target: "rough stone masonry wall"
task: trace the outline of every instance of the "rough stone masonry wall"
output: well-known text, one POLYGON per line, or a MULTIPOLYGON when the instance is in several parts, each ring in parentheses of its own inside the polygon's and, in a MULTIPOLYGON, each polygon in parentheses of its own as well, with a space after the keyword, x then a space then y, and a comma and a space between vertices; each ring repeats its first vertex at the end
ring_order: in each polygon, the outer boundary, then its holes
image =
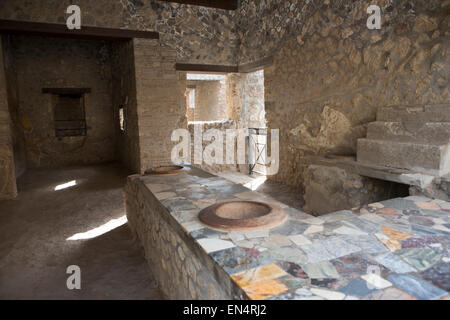
POLYGON ((183 232, 179 224, 174 220, 160 203, 139 180, 139 176, 130 176, 124 189, 125 193, 126 208, 128 223, 134 235, 143 246, 145 257, 155 277, 164 296, 169 299, 182 299, 186 300, 197 299, 232 299, 231 295, 226 293, 222 287, 224 283, 220 284, 212 272, 208 272, 207 266, 213 261, 205 261, 209 256, 200 253, 199 249, 193 248, 193 243, 188 234, 183 232))
POLYGON ((134 61, 134 48, 133 43, 130 39, 130 41, 114 43, 112 47, 112 64, 115 68, 112 68, 112 84, 113 88, 112 97, 114 112, 114 121, 116 137, 116 154, 122 163, 128 168, 134 172, 140 172, 140 161, 139 138, 136 92, 135 66, 134 61), (124 109, 125 129, 122 133, 120 129, 119 110, 120 104, 124 109))
POLYGON ((86 41, 67 39, 18 36, 12 40, 14 63, 17 70, 19 98, 19 114, 25 134, 28 167, 52 167, 68 165, 99 163, 115 160, 114 149, 114 122, 111 95, 111 70, 110 49, 107 43, 99 41, 86 41), (42 88, 91 88, 91 93, 84 94, 87 131, 87 136, 64 137, 60 140, 55 136, 54 123, 54 105, 56 96, 52 94, 42 94, 42 88))
POLYGON ((301 158, 310 154, 354 154, 356 150, 356 139, 366 136, 366 124, 375 120, 377 107, 390 105, 448 103, 450 99, 449 83, 450 79, 450 2, 437 0, 400 1, 351 1, 347 0, 333 1, 257 1, 242 0, 237 19, 240 40, 240 62, 244 63, 273 55, 274 61, 273 65, 265 69, 265 103, 268 128, 280 128, 280 172, 273 179, 289 184, 302 187, 305 171, 301 158), (369 30, 366 26, 367 17, 366 8, 371 4, 379 4, 382 10, 382 30, 369 30))
POLYGON ((66 22, 67 15, 66 10, 69 5, 80 5, 82 16, 82 25, 89 26, 131 29, 138 30, 148 30, 160 32, 161 42, 177 52, 177 61, 182 62, 235 65, 237 61, 237 38, 234 21, 234 11, 232 11, 172 3, 161 2, 154 0, 64 0, 53 1, 45 0, 1 0, 0 5, 0 18, 5 19, 54 23, 62 24, 66 22))
POLYGON ((13 150, 10 126, 10 120, 8 106, 6 79, 4 71, 4 64, 2 44, 0 40, 0 200, 11 199, 17 195, 16 180, 15 170, 13 156, 13 150))
POLYGON ((140 39, 133 39, 135 62, 137 108, 140 154, 140 172, 142 173, 148 168, 171 163, 171 150, 175 144, 171 140, 172 131, 179 128, 187 128, 185 91, 186 87, 186 74, 175 70, 176 51, 161 44, 156 40, 140 39))

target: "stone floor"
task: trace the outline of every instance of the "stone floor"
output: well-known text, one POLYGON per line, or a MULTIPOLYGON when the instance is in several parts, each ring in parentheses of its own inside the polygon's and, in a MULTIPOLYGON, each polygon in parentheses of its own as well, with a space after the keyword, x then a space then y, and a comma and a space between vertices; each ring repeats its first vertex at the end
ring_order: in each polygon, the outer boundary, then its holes
POLYGON ((58 169, 30 169, 18 180, 19 196, 16 200, 0 202, 0 299, 157 299, 161 297, 138 244, 132 238, 126 222, 122 191, 127 173, 114 164, 58 169), (81 269, 81 290, 68 290, 66 286, 67 275, 66 268, 70 265, 78 265, 81 269), (70 185, 72 180, 76 180, 76 185, 70 185))
POLYGON ((450 202, 418 197, 398 198, 372 204, 353 211, 341 211, 318 217, 313 217, 281 203, 270 197, 249 190, 220 177, 202 175, 197 168, 190 173, 178 176, 141 178, 197 245, 216 262, 215 266, 225 271, 250 299, 449 299, 450 286, 450 202), (290 218, 282 225, 270 230, 252 232, 225 232, 212 229, 198 221, 197 214, 201 209, 218 202, 249 200, 278 204, 284 208, 290 218))
POLYGON ((248 175, 238 172, 218 172, 220 173, 213 173, 236 184, 240 184, 249 189, 271 197, 294 208, 301 210, 305 204, 304 199, 302 195, 302 191, 292 186, 288 186, 275 181, 267 180, 266 176, 256 174, 254 175, 248 175))

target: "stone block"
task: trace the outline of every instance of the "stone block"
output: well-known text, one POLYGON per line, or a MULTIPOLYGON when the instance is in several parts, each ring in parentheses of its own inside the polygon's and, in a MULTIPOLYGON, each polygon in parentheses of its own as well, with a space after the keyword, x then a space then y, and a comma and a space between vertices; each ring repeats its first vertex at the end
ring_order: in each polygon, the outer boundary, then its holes
POLYGON ((385 140, 401 142, 432 143, 430 144, 446 144, 450 142, 450 122, 430 122, 426 123, 420 122, 386 122, 377 121, 368 124, 367 138, 373 140, 385 140))
POLYGON ((398 142, 383 140, 359 139, 357 150, 357 161, 364 164, 375 165, 404 169, 440 176, 444 175, 450 172, 450 144, 433 144, 398 142))
POLYGON ((307 205, 302 209, 306 212, 310 212, 316 215, 321 215, 340 210, 347 210, 355 207, 359 207, 366 204, 378 201, 386 197, 385 191, 388 190, 387 185, 389 182, 367 178, 338 167, 321 165, 311 165, 306 169, 304 182, 305 190, 304 198, 307 205))
POLYGON ((409 107, 385 107, 378 109, 377 116, 377 121, 381 121, 416 122, 450 122, 450 104, 435 104, 437 105, 432 105, 409 107))

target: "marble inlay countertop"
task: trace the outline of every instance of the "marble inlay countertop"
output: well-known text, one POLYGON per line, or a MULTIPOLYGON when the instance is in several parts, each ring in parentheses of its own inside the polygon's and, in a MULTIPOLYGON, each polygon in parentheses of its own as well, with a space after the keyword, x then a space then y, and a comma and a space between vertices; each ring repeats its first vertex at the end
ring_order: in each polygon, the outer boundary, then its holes
POLYGON ((450 202, 418 197, 398 198, 368 205, 356 210, 335 212, 319 217, 315 217, 287 206, 271 198, 219 177, 210 175, 194 167, 190 173, 174 176, 147 176, 141 178, 147 187, 169 211, 187 233, 196 241, 251 299, 450 299, 450 202), (265 202, 280 205, 290 217, 285 223, 273 229, 253 232, 225 232, 212 229, 201 223, 196 216, 200 210, 216 202, 248 200, 265 202))

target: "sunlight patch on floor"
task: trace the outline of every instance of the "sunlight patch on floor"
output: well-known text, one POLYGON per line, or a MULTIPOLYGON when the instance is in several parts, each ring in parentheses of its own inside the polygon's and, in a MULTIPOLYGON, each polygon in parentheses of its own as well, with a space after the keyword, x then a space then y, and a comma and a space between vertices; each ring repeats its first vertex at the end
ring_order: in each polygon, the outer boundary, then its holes
POLYGON ((123 216, 119 218, 111 220, 99 227, 90 230, 83 233, 78 233, 66 239, 67 241, 80 240, 91 239, 99 236, 106 233, 127 223, 127 219, 126 215, 123 216))
POLYGON ((75 180, 73 180, 63 184, 58 185, 53 189, 56 191, 72 187, 76 185, 77 185, 77 181, 75 180))
POLYGON ((245 184, 244 183, 244 187, 251 189, 253 191, 257 190, 267 179, 267 177, 265 176, 260 176, 245 184))

